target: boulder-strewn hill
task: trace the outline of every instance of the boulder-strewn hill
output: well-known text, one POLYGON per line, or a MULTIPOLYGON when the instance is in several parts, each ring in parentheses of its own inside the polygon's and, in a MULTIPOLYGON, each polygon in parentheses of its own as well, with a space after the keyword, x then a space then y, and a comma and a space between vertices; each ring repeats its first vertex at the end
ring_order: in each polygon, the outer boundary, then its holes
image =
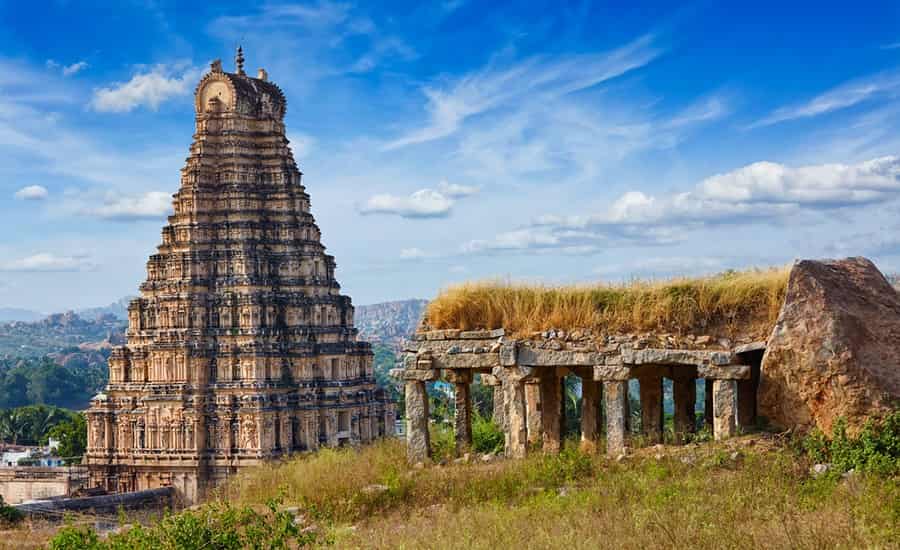
POLYGON ((73 312, 53 314, 38 322, 23 322, 19 321, 0 324, 0 356, 17 357, 39 357, 49 354, 70 355, 80 353, 90 354, 123 342, 125 323, 111 314, 103 315, 96 319, 85 319, 73 312))
POLYGON ((360 337, 373 343, 385 345, 395 352, 399 351, 402 341, 409 338, 413 334, 427 304, 427 300, 417 299, 406 300, 359 306, 355 307, 355 324, 360 331, 360 337))

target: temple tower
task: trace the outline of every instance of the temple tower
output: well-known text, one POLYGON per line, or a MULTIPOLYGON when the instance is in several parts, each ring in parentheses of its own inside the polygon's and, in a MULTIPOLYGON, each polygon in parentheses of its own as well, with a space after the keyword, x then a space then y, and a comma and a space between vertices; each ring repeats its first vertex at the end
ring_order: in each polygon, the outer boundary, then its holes
POLYGON ((235 73, 224 72, 217 60, 195 89, 196 131, 173 203, 174 212, 162 230, 162 242, 147 263, 147 278, 128 310, 127 344, 114 350, 109 361, 109 385, 93 399, 88 412, 88 447, 86 457, 94 483, 112 491, 130 491, 173 485, 189 504, 242 468, 296 451, 370 441, 393 432, 394 406, 375 385, 370 344, 358 341, 350 298, 342 295, 334 277, 335 261, 325 250, 284 131, 285 96, 261 68, 256 79, 245 75, 243 52, 238 50, 235 73))

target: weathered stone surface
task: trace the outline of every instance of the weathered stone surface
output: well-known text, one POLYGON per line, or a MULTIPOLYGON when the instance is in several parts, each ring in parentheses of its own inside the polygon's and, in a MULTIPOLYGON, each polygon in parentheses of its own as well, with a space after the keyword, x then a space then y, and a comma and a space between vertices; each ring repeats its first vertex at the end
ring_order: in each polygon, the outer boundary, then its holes
POLYGON ((424 463, 430 459, 430 439, 428 427, 429 410, 427 393, 424 381, 406 381, 405 388, 405 397, 407 428, 407 458, 410 464, 424 463))
POLYGON ((530 382, 525 384, 527 437, 529 448, 538 448, 542 442, 542 422, 540 400, 540 385, 536 382, 530 382))
POLYGON ((642 431, 650 444, 657 443, 662 440, 663 414, 663 406, 662 399, 663 395, 662 386, 662 378, 658 377, 646 377, 639 379, 642 427, 642 431))
POLYGON ((892 402, 900 399, 900 297, 874 265, 866 258, 849 258, 844 260, 822 261, 803 260, 795 263, 790 275, 785 302, 771 336, 763 359, 758 412, 777 426, 802 430, 817 427, 829 433, 838 417, 846 418, 852 432, 867 420, 891 410, 892 402))
POLYGON ((517 360, 518 364, 526 366, 592 366, 604 363, 605 357, 601 354, 594 352, 537 349, 526 346, 519 346, 517 353, 517 360))
POLYGON ((608 381, 603 383, 603 394, 605 403, 607 455, 615 457, 624 452, 626 444, 626 432, 628 412, 628 383, 624 381, 608 381))
POLYGON ((454 384, 455 392, 455 443, 457 456, 461 456, 472 447, 471 405, 471 393, 470 386, 468 381, 459 381, 454 384))
POLYGON ((540 387, 541 421, 543 433, 542 442, 542 450, 547 453, 557 453, 561 450, 562 422, 561 413, 563 404, 562 383, 560 378, 556 376, 555 370, 544 370, 540 376, 540 387))
POLYGON ((505 417, 507 428, 505 435, 507 456, 511 458, 525 458, 527 450, 527 433, 526 414, 525 385, 522 377, 512 375, 504 378, 503 383, 505 407, 505 417))
POLYGON ((709 365, 702 365, 697 367, 697 378, 720 379, 730 379, 734 380, 743 379, 749 379, 751 375, 751 370, 749 366, 743 365, 723 365, 719 366, 709 365))
POLYGON ((737 384, 735 380, 714 380, 712 386, 713 392, 713 432, 715 440, 721 440, 734 436, 736 432, 736 406, 737 384))
POLYGON ((440 377, 440 371, 436 369, 401 369, 397 373, 398 369, 394 369, 390 370, 392 377, 395 373, 399 376, 394 376, 397 378, 408 381, 420 381, 424 382, 438 380, 440 377))
POLYGON ((727 365, 732 362, 731 352, 713 351, 654 349, 647 348, 638 350, 622 350, 622 359, 625 364, 638 365, 692 365, 696 366, 707 365, 727 365))

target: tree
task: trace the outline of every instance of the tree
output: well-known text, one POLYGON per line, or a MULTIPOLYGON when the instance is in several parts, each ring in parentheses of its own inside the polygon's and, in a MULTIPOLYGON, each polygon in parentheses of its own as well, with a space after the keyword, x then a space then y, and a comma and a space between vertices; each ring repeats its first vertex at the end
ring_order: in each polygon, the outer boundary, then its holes
POLYGON ((60 456, 65 458, 67 463, 75 463, 79 462, 86 449, 87 441, 87 434, 86 421, 83 414, 79 413, 72 416, 71 419, 57 424, 50 429, 47 434, 48 438, 52 438, 59 441, 59 445, 57 452, 60 456))

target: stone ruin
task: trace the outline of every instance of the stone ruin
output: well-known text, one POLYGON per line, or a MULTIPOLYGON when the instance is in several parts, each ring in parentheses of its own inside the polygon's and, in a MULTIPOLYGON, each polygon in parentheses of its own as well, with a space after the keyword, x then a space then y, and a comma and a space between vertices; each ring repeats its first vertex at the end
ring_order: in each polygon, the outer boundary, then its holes
POLYGON ((127 345, 114 349, 109 360, 109 385, 93 399, 87 414, 88 438, 86 458, 93 484, 114 493, 174 486, 183 502, 192 503, 242 469, 295 451, 366 442, 394 433, 394 403, 375 384, 371 346, 358 340, 350 297, 342 295, 334 276, 335 260, 326 252, 284 130, 285 96, 261 69, 255 79, 244 74, 242 51, 238 51, 236 72, 225 72, 217 60, 198 85, 195 96, 196 131, 173 203, 175 211, 162 231, 162 242, 147 263, 147 279, 128 309, 127 345))
POLYGON ((798 261, 792 269, 782 310, 771 335, 742 335, 735 341, 707 336, 660 334, 598 334, 589 330, 549 331, 524 339, 509 338, 503 330, 428 330, 426 322, 407 347, 403 367, 391 373, 405 384, 408 454, 410 463, 426 462, 430 457, 427 382, 443 379, 455 387, 455 434, 458 454, 472 445, 470 385, 478 374, 482 384, 494 386, 494 418, 505 432, 505 452, 508 457, 523 458, 530 448, 555 453, 561 450, 565 409, 563 377, 573 374, 581 379, 582 396, 580 442, 583 451, 596 451, 603 432, 607 454, 615 457, 627 451, 630 436, 628 382, 638 380, 643 442, 652 444, 663 441, 663 379, 672 380, 674 408, 674 436, 678 442, 694 431, 697 381, 705 383, 704 421, 717 441, 756 426, 758 415, 783 428, 803 431, 816 427, 828 431, 836 417, 843 414, 852 428, 896 408, 900 402, 900 298, 873 264, 862 257, 838 261, 798 261))

